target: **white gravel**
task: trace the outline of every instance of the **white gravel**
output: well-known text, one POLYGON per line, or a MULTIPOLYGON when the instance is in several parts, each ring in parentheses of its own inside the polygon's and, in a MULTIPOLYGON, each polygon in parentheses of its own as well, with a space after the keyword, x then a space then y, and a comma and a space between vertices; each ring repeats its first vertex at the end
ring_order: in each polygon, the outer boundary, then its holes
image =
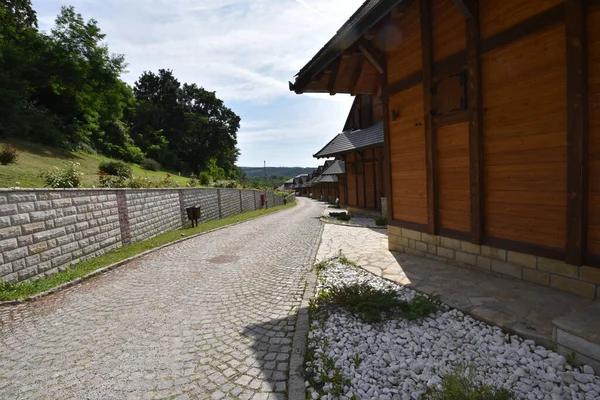
MULTIPOLYGON (((323 318, 314 318, 308 337, 309 351, 315 355, 306 364, 307 373, 319 379, 320 374, 327 370, 321 354, 335 361, 335 366, 348 381, 342 387, 342 395, 332 395, 333 385, 327 382, 321 391, 327 394, 321 396, 306 382, 311 398, 338 399, 394 399, 420 399, 426 387, 440 384, 442 375, 455 371, 461 365, 474 367, 478 377, 487 384, 512 390, 519 398, 553 400, 571 399, 590 400, 600 399, 600 379, 589 366, 574 368, 567 363, 564 357, 519 336, 506 334, 501 329, 476 320, 458 311, 447 308, 421 321, 390 320, 375 324, 364 323, 350 313, 342 310, 327 313, 323 318)), ((394 284, 353 267, 336 263, 322 273, 317 286, 317 293, 329 286, 365 282, 377 288, 389 288, 395 290, 400 298, 409 300, 417 294, 411 289, 394 284)))

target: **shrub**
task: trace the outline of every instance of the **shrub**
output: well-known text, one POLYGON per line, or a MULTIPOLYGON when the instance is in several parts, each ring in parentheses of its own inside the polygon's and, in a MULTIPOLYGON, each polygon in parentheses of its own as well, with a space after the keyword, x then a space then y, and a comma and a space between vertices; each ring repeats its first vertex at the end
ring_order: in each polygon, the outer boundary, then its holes
POLYGON ((317 297, 314 302, 316 306, 325 306, 342 307, 349 311, 357 314, 364 322, 378 322, 382 320, 382 314, 390 314, 410 320, 415 320, 426 317, 438 310, 438 304, 436 299, 432 300, 420 295, 415 296, 412 300, 406 301, 399 298, 393 290, 387 290, 377 289, 366 283, 356 283, 351 285, 335 286, 330 288, 326 291, 321 292, 317 297))
POLYGON ((376 226, 386 226, 387 224, 387 218, 379 218, 375 219, 376 226))
POLYGON ((150 158, 144 158, 140 163, 141 168, 151 171, 159 171, 161 167, 160 163, 150 158))
POLYGON ((206 186, 210 185, 211 181, 211 177, 209 173, 207 172, 201 172, 198 176, 199 185, 206 186))
POLYGON ((0 150, 0 164, 5 165, 16 163, 17 157, 17 148, 13 146, 8 145, 4 145, 0 150))
POLYGON ((41 177, 44 181, 46 186, 52 188, 75 188, 80 187, 84 174, 78 171, 80 164, 76 162, 71 162, 65 165, 63 169, 56 167, 52 170, 41 173, 41 177))
POLYGON ((123 178, 130 178, 133 176, 133 172, 131 166, 127 163, 123 161, 117 160, 107 160, 109 161, 104 161, 99 164, 99 171, 109 175, 111 175, 123 178))
POLYGON ((236 188, 237 186, 237 182, 234 180, 220 180, 216 182, 215 182, 213 186, 219 188, 236 188))
POLYGON ((158 183, 158 187, 169 188, 175 188, 180 187, 179 183, 176 181, 169 179, 171 178, 171 174, 167 173, 165 178, 161 181, 158 183))
POLYGON ((198 177, 193 172, 190 174, 190 178, 187 184, 185 185, 188 187, 194 187, 198 186, 198 177))

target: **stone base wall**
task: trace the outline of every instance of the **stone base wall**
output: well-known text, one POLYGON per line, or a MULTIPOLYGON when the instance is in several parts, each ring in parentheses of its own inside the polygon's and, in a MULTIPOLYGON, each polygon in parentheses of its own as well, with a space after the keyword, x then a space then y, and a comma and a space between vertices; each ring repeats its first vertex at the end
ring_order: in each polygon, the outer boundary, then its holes
POLYGON ((600 298, 600 269, 586 266, 576 266, 567 264, 562 261, 486 246, 475 245, 469 242, 439 236, 435 236, 408 229, 392 226, 388 226, 388 233, 389 250, 403 252, 444 262, 463 267, 470 268, 527 281, 590 298, 600 298))
MULTIPOLYGON (((260 193, 252 190, 191 188, 190 189, 22 189, 18 190, 0 189, 0 281, 18 282, 52 275, 80 262, 99 256, 127 244, 144 240, 162 233, 191 225, 187 218, 186 207, 201 206, 201 223, 238 214, 260 208, 260 193)), ((269 207, 283 204, 283 197, 268 193, 269 207)))

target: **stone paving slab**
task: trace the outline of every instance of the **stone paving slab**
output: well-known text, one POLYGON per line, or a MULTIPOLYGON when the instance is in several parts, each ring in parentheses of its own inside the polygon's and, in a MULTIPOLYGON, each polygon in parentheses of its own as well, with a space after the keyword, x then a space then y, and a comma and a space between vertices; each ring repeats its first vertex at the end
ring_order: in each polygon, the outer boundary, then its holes
POLYGON ((337 255, 340 250, 350 259, 371 273, 414 288, 425 293, 440 295, 441 300, 452 307, 468 313, 479 319, 502 327, 525 337, 530 338, 547 347, 552 347, 553 319, 599 303, 595 301, 528 282, 499 277, 473 270, 465 269, 430 259, 389 251, 386 231, 375 229, 348 227, 330 224, 325 224, 322 243, 317 254, 317 259, 321 260, 337 255))
POLYGON ((0 399, 286 399, 289 365, 298 309, 301 305, 305 284, 321 237, 322 225, 317 219, 322 213, 322 206, 300 198, 296 207, 201 236, 169 247, 139 259, 107 274, 34 302, 0 308, 0 399))

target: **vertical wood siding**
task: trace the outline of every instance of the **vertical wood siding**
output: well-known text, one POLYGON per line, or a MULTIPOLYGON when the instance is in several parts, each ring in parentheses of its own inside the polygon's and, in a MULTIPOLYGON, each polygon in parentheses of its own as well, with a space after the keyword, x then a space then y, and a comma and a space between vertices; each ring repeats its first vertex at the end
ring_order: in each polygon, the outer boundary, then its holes
POLYGON ((427 224, 427 203, 424 118, 423 113, 423 88, 420 84, 390 97, 390 109, 399 111, 399 117, 394 121, 390 120, 390 149, 391 157, 390 161, 392 185, 393 219, 427 224))
POLYGON ((588 16, 588 40, 589 92, 589 176, 588 231, 588 253, 600 255, 600 11, 595 11, 588 16))
POLYGON ((465 19, 452 0, 432 0, 432 19, 433 35, 434 61, 440 61, 457 52, 465 49, 466 43, 465 19))
POLYGON ((470 207, 469 154, 469 139, 468 122, 467 122, 437 128, 436 138, 437 152, 436 178, 438 202, 438 215, 439 227, 466 232, 470 232, 470 207))
POLYGON ((348 153, 346 160, 346 171, 347 183, 348 191, 347 189, 348 197, 348 205, 353 206, 357 206, 356 185, 353 162, 354 164, 354 153, 348 153))
MULTIPOLYGON (((482 73, 484 120, 484 153, 485 233, 492 237, 512 240, 563 249, 566 239, 566 79, 565 27, 561 26, 523 39, 504 47, 485 54, 482 60, 482 73)), ((484 19, 483 27, 493 25, 493 21, 484 19)), ((505 7, 494 1, 496 11, 505 7)), ((535 2, 537 13, 542 2, 535 2)), ((528 8, 523 5, 522 12, 528 8)))
POLYGON ((388 79, 388 83, 392 83, 397 81, 421 70, 422 66, 420 23, 419 1, 414 1, 402 18, 399 23, 401 28, 402 40, 398 48, 391 50, 387 55, 388 79))

